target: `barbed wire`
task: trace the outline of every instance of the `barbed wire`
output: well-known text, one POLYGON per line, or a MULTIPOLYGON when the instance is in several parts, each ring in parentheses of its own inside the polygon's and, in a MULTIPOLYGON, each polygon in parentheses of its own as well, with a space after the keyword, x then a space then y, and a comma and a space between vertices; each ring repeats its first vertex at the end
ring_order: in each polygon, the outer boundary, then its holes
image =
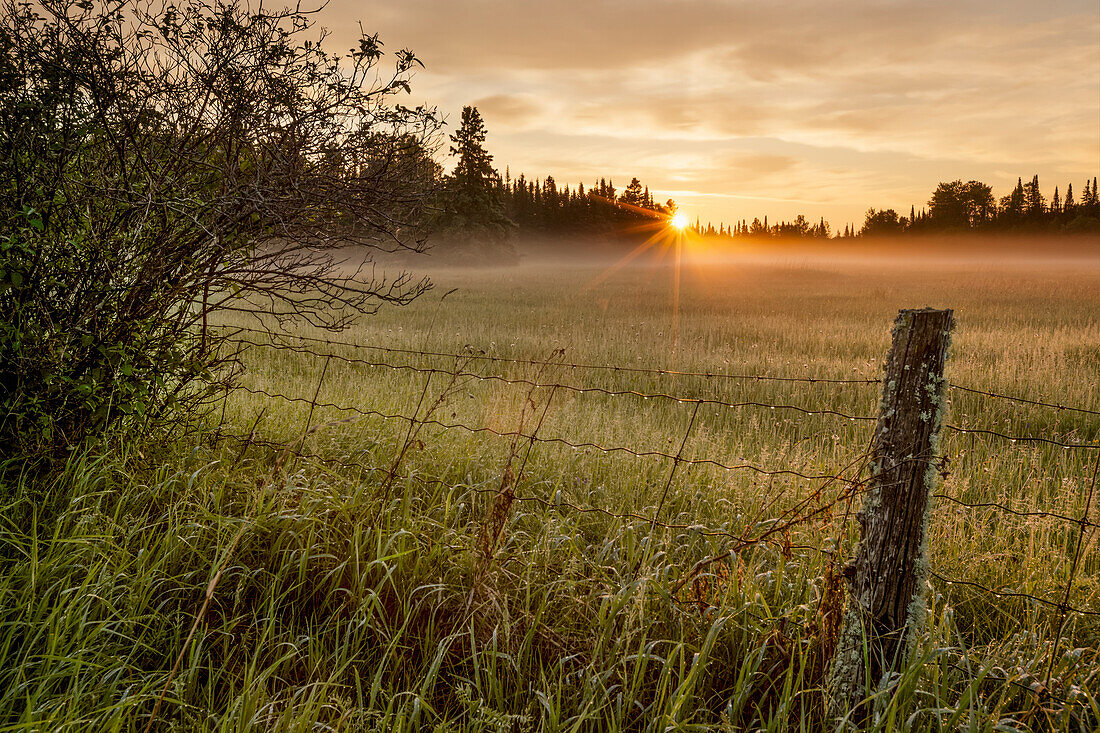
POLYGON ((1003 400, 1037 406, 1049 407, 1063 411, 1071 411, 1095 415, 1100 415, 1100 411, 1084 408, 1024 398, 1016 396, 1012 396, 987 390, 973 388, 950 382, 949 387, 957 390, 1003 400))
POLYGON ((578 370, 603 371, 618 373, 632 373, 665 376, 758 381, 790 382, 816 384, 868 385, 881 383, 880 379, 845 379, 810 377, 796 377, 755 374, 740 374, 684 371, 660 368, 634 367, 615 365, 603 365, 491 356, 481 352, 459 353, 387 347, 336 340, 273 332, 239 326, 219 326, 231 329, 238 333, 253 333, 267 336, 272 339, 281 338, 292 338, 317 343, 390 353, 458 359, 464 359, 533 366, 555 366, 578 370))
POLYGON ((1055 512, 1041 511, 1026 511, 1018 510, 1001 503, 993 502, 969 502, 945 493, 936 493, 931 496, 940 499, 944 499, 958 505, 970 508, 994 508, 1021 517, 1033 517, 1050 518, 1087 527, 1100 527, 1100 523, 1094 522, 1086 518, 1077 518, 1055 512))
MULTIPOLYGON (((373 346, 299 336, 288 336, 255 329, 240 328, 233 334, 254 333, 268 337, 270 344, 241 339, 234 342, 238 347, 272 348, 325 359, 326 369, 332 358, 351 365, 425 375, 424 395, 433 375, 446 374, 454 381, 475 380, 528 387, 528 399, 535 389, 561 390, 573 393, 661 400, 694 405, 693 417, 677 453, 537 435, 538 431, 508 430, 437 419, 430 408, 425 416, 410 416, 350 405, 319 401, 320 383, 312 399, 241 385, 240 390, 257 396, 309 405, 311 418, 315 409, 326 408, 353 415, 408 422, 410 428, 429 425, 474 434, 486 434, 507 439, 529 441, 529 445, 554 444, 577 450, 594 450, 607 454, 622 454, 639 459, 667 459, 673 463, 664 494, 668 491, 678 466, 709 466, 726 471, 744 470, 771 477, 787 476, 826 483, 769 522, 758 537, 700 523, 666 522, 658 519, 664 498, 653 516, 579 505, 563 498, 559 490, 552 498, 512 494, 508 500, 529 503, 558 511, 600 515, 620 521, 646 523, 650 528, 728 539, 738 551, 756 544, 774 544, 782 548, 785 555, 793 550, 823 552, 835 557, 837 552, 808 545, 792 545, 784 531, 808 522, 865 489, 874 477, 859 479, 863 467, 853 477, 841 472, 830 474, 787 468, 768 468, 748 462, 730 463, 705 457, 684 458, 684 447, 700 406, 789 410, 808 415, 833 416, 856 421, 873 421, 879 418, 789 404, 773 404, 761 401, 727 401, 715 398, 626 389, 613 389, 473 372, 464 365, 477 361, 579 370, 801 383, 872 384, 882 380, 844 380, 741 374, 726 374, 568 363, 560 361, 496 357, 474 352, 464 354, 373 346), (455 359, 455 366, 449 369, 322 352, 305 346, 276 342, 284 336, 314 343, 372 350, 381 353, 455 359), (844 485, 830 501, 823 493, 829 482, 842 481, 844 485)), ((972 580, 951 578, 930 570, 930 576, 947 585, 968 587, 992 597, 1021 599, 1060 612, 1064 625, 1067 614, 1100 618, 1100 611, 1069 606, 1071 583, 1067 583, 1063 602, 1013 590, 998 590, 972 580)), ((1056 512, 1016 509, 1001 502, 970 502, 941 491, 933 496, 969 509, 993 509, 1021 517, 1041 517, 1078 525, 1082 534, 1090 527, 1100 526, 1086 515, 1079 518, 1056 512)), ((945 424, 943 430, 966 435, 980 435, 1016 443, 1036 443, 1068 449, 1100 449, 1100 442, 1085 443, 1031 435, 1016 435, 992 429, 945 424)), ((271 447, 323 465, 393 475, 395 468, 369 467, 355 461, 329 458, 254 436, 222 436, 271 447)), ((953 389, 985 397, 1086 414, 1100 414, 1094 410, 1016 397, 951 383, 953 389)), ((673 587, 674 595, 711 562, 730 556, 727 552, 699 562, 673 587)), ((496 488, 463 487, 474 494, 500 494, 496 488)))
POLYGON ((987 594, 1000 597, 1020 598, 1036 602, 1042 605, 1050 607, 1060 611, 1086 616, 1093 616, 1100 617, 1100 611, 1095 611, 1075 608, 1066 604, 1022 592, 997 590, 988 587, 974 581, 948 578, 930 569, 929 574, 942 582, 952 585, 962 585, 972 587, 987 594))
MULTIPOLYGON (((401 364, 330 354, 287 345, 263 344, 247 341, 236 341, 240 345, 249 345, 261 348, 273 348, 326 359, 336 359, 350 364, 429 375, 442 374, 481 381, 487 381, 538 388, 557 389, 578 394, 598 394, 615 397, 624 396, 677 402, 683 404, 708 405, 733 409, 747 407, 775 410, 793 411, 808 415, 833 416, 855 422, 875 422, 877 417, 852 414, 830 409, 815 409, 783 403, 770 403, 758 401, 728 401, 715 398, 707 398, 660 393, 649 393, 636 390, 615 390, 599 387, 585 387, 559 382, 540 382, 523 378, 512 378, 499 375, 487 375, 460 369, 447 369, 401 364)), ((971 428, 947 423, 943 429, 962 434, 985 435, 1013 442, 1034 442, 1057 446, 1069 450, 1100 450, 1100 441, 1093 443, 1067 442, 1048 437, 1010 434, 984 428, 971 428)), ((532 362, 547 365, 563 366, 554 362, 532 362)), ((332 404, 321 406, 338 407, 332 404)))
MULTIPOLYGON (((543 437, 518 431, 499 430, 484 426, 478 427, 460 423, 450 423, 431 418, 415 418, 404 415, 328 402, 316 402, 316 407, 330 408, 346 412, 351 412, 367 417, 376 417, 384 419, 409 421, 425 425, 433 425, 446 429, 456 429, 472 433, 486 433, 505 438, 518 437, 540 443, 555 443, 574 449, 592 449, 605 453, 623 453, 634 457, 676 460, 676 455, 660 450, 638 450, 623 446, 607 446, 588 441, 578 442, 559 437, 543 437)), ((826 480, 836 477, 830 474, 810 474, 792 469, 768 469, 749 463, 729 464, 710 458, 680 458, 679 462, 685 465, 700 466, 710 466, 727 471, 746 470, 769 476, 793 476, 808 480, 826 480)), ((243 385, 238 388, 249 393, 294 403, 313 404, 310 399, 285 395, 243 385)))
MULTIPOLYGON (((708 537, 722 537, 740 542, 746 542, 745 534, 711 527, 698 523, 691 524, 664 522, 654 517, 634 512, 616 512, 599 507, 584 507, 556 496, 551 499, 534 496, 515 495, 513 501, 537 504, 547 508, 558 510, 563 509, 582 514, 593 513, 621 521, 632 520, 671 531, 687 531, 708 537)), ((294 448, 288 443, 259 438, 253 435, 246 436, 222 432, 221 438, 287 452, 298 457, 338 466, 367 472, 384 473, 390 469, 383 467, 371 467, 294 448)), ((995 590, 974 581, 949 578, 931 570, 929 574, 948 585, 964 585, 996 597, 1023 598, 1064 612, 1087 616, 1100 616, 1100 612, 1078 608, 1030 594, 1013 591, 995 590)), ((848 497, 847 493, 841 491, 831 503, 816 508, 815 514, 820 514, 848 497)), ((783 549, 833 553, 811 545, 783 545, 783 549)), ((497 494, 497 488, 464 487, 473 493, 486 494, 497 494)), ((1079 524, 1082 520, 1050 513, 1025 513, 1029 515, 1040 514, 1079 524)), ((856 484, 852 478, 837 474, 829 478, 848 482, 850 487, 856 484)), ((861 488, 856 493, 865 492, 866 488, 861 488)), ((1088 521, 1087 526, 1098 526, 1088 521)), ((942 498, 951 498, 944 495, 936 495, 942 498)))
MULTIPOLYGON (((542 497, 517 495, 512 497, 513 501, 537 504, 549 509, 564 510, 580 514, 597 514, 621 521, 634 520, 641 524, 671 531, 685 531, 708 537, 722 537, 733 540, 745 540, 744 535, 695 523, 691 524, 666 522, 634 512, 616 512, 599 507, 583 507, 558 497, 547 499, 542 497)), ((787 550, 797 551, 801 550, 819 553, 830 553, 813 545, 785 544, 781 546, 787 550)), ((470 487, 466 487, 472 493, 496 494, 498 489, 470 487)), ((781 544, 769 538, 758 540, 757 544, 771 542, 777 544, 781 544)), ((837 502, 831 502, 829 508, 837 502)))
MULTIPOLYGON (((560 497, 557 491, 552 499, 535 496, 514 495, 512 501, 538 504, 548 509, 565 510, 580 514, 597 514, 621 521, 631 520, 671 531, 687 531, 708 537, 723 537, 734 540, 745 540, 745 534, 712 527, 698 523, 689 524, 663 521, 637 512, 617 512, 602 508, 581 506, 560 497)), ((321 464, 368 473, 388 473, 390 468, 382 466, 370 466, 293 447, 293 443, 262 438, 255 435, 244 435, 232 433, 219 433, 218 438, 246 445, 263 447, 280 453, 284 452, 302 459, 315 461, 321 464)), ((784 550, 807 551, 832 555, 832 551, 822 549, 813 545, 783 544, 784 550)), ((861 483, 837 474, 834 478, 847 482, 853 493, 861 493, 866 490, 861 483)), ((496 495, 500 490, 493 488, 481 488, 466 485, 463 489, 472 493, 496 495)), ((845 494, 818 509, 814 514, 820 514, 849 496, 845 494)), ((417 476, 407 477, 427 484, 440 482, 417 476)))
POLYGON ((467 377, 480 381, 490 381, 513 385, 520 385, 538 388, 555 389, 580 394, 598 394, 615 397, 624 396, 671 401, 683 404, 710 405, 730 408, 753 407, 775 410, 790 410, 809 415, 828 415, 847 419, 851 421, 876 421, 876 417, 850 414, 830 409, 813 409, 791 404, 768 403, 757 401, 728 401, 712 398, 676 395, 668 393, 652 393, 635 390, 616 390, 599 387, 585 387, 559 382, 538 382, 523 378, 512 378, 499 375, 488 375, 469 371, 400 364, 329 354, 286 345, 271 345, 245 341, 235 341, 234 343, 289 351, 302 354, 339 360, 349 364, 424 374, 444 374, 460 377, 467 377))
MULTIPOLYGON (((265 336, 273 340, 277 338, 290 338, 322 344, 419 356, 431 356, 445 358, 465 358, 492 362, 544 366, 551 365, 583 370, 647 374, 662 376, 806 383, 864 385, 881 384, 881 379, 873 378, 844 379, 816 377, 802 377, 685 371, 671 369, 561 362, 493 356, 480 352, 460 353, 397 348, 293 334, 277 333, 268 330, 225 325, 213 327, 232 329, 237 333, 251 333, 265 336)), ((949 388, 969 393, 1002 400, 1086 414, 1100 415, 1098 410, 1020 397, 950 382, 949 388)))
MULTIPOLYGON (((237 345, 279 349, 320 358, 336 359, 349 364, 424 374, 444 374, 483 381, 493 381, 511 385, 558 389, 578 394, 600 394, 613 397, 624 396, 671 401, 683 404, 699 404, 730 408, 753 407, 763 409, 793 411, 809 415, 832 416, 856 422, 874 422, 876 417, 852 414, 830 409, 815 409, 789 404, 754 401, 728 401, 715 398, 688 396, 659 392, 648 393, 637 390, 617 390, 598 387, 587 387, 557 382, 542 382, 521 378, 482 374, 470 371, 400 364, 320 352, 291 345, 240 340, 233 342, 237 345)), ((1092 443, 1069 442, 1047 437, 1011 434, 985 428, 973 428, 947 423, 943 429, 966 435, 985 435, 1013 442, 1030 442, 1047 444, 1070 450, 1100 450, 1100 441, 1092 443)), ((545 360, 518 360, 522 363, 546 366, 569 367, 573 365, 545 360)), ((410 350, 394 350, 381 347, 363 347, 406 353, 439 355, 443 352, 422 352, 410 350)), ((458 359, 475 360, 478 356, 446 354, 446 356, 458 359)), ((302 339, 327 343, 320 339, 295 336, 302 339)), ((249 332, 267 333, 256 329, 245 329, 249 332)))
POLYGON ((952 424, 944 424, 943 429, 962 434, 988 435, 1013 442, 1032 442, 1048 444, 1060 447, 1064 449, 1075 449, 1096 450, 1100 449, 1100 441, 1093 443, 1075 443, 1063 442, 1055 439, 1037 436, 1015 435, 982 428, 968 428, 952 424))
MULTIPOLYGON (((532 442, 555 443, 574 449, 592 449, 607 453, 624 453, 636 457, 664 458, 690 465, 709 465, 726 471, 749 470, 768 476, 789 475, 809 480, 827 480, 829 476, 822 474, 809 474, 789 469, 771 470, 750 463, 730 464, 707 458, 685 459, 661 450, 639 450, 622 446, 608 446, 590 442, 579 442, 557 437, 549 438, 529 435, 515 431, 501 431, 486 427, 477 427, 459 423, 451 423, 431 418, 421 421, 406 416, 330 402, 321 402, 241 385, 243 391, 256 395, 309 405, 311 409, 324 407, 354 414, 391 420, 413 421, 437 426, 446 429, 457 429, 472 433, 490 433, 499 437, 528 439, 532 442)), ((484 380, 496 380, 538 388, 564 389, 580 392, 600 392, 606 394, 629 394, 642 397, 653 396, 690 403, 724 405, 734 407, 749 404, 755 406, 774 407, 766 403, 730 403, 717 400, 678 397, 666 394, 650 395, 635 391, 617 391, 579 387, 554 383, 542 383, 524 379, 509 379, 492 375, 487 376, 458 369, 453 370, 429 369, 308 352, 313 355, 396 369, 405 369, 429 375, 443 373, 466 378, 484 380)), ((1037 511, 1021 511, 996 502, 968 502, 940 492, 936 496, 963 506, 974 508, 995 508, 1019 516, 1055 518, 1064 521, 1080 524, 1082 520, 1053 512, 1037 511)), ((993 431, 961 428, 951 425, 945 427, 961 433, 981 433, 1018 441, 1021 436, 1011 436, 993 431)), ((1035 440, 1068 448, 1091 448, 1086 444, 1066 444, 1046 438, 1035 438, 1035 440)), ((816 413, 797 406, 775 405, 790 408, 811 414, 816 413)), ((829 413, 855 419, 861 418, 829 410, 829 413)), ((1084 526, 1098 526, 1093 522, 1085 520, 1084 526)), ((297 352, 295 347, 285 347, 297 352)))
MULTIPOLYGON (((1045 694, 1050 700, 1060 703, 1065 709, 1081 703, 1076 703, 1046 690, 1044 691, 1037 690, 1031 686, 1015 678, 986 674, 982 679, 986 681, 1010 685, 1030 694, 1036 696, 1045 694)), ((973 671, 952 661, 948 660, 946 665, 969 676, 973 676, 973 671)), ((936 666, 940 663, 935 659, 924 662, 924 666, 936 666)))
MULTIPOLYGON (((634 521, 669 531, 686 531, 705 537, 722 537, 738 543, 738 552, 754 544, 775 544, 785 551, 806 551, 834 556, 834 552, 811 545, 786 543, 772 538, 786 529, 778 518, 775 523, 781 529, 758 538, 698 523, 691 524, 661 521, 655 517, 635 512, 617 512, 599 507, 585 507, 567 500, 557 493, 550 499, 536 496, 514 495, 513 501, 535 504, 559 511, 565 510, 580 514, 596 514, 620 521, 634 521)), ((295 448, 289 443, 260 438, 254 435, 240 435, 222 432, 221 438, 286 452, 297 457, 328 465, 371 473, 387 473, 390 469, 381 466, 372 467, 295 448)), ((1067 613, 1085 616, 1100 616, 1100 612, 1075 607, 1030 594, 1015 591, 997 590, 973 581, 950 578, 931 570, 929 574, 945 584, 968 586, 995 597, 1021 598, 1067 613)), ((829 511, 842 501, 867 490, 868 478, 858 482, 852 477, 840 474, 818 477, 845 482, 845 489, 830 501, 814 508, 809 513, 795 515, 795 520, 800 524, 829 511)), ((1028 516, 1039 514, 1077 524, 1083 520, 1051 513, 1027 512, 1028 516)), ((497 494, 496 488, 463 487, 472 493, 483 494, 497 494)), ((689 579, 698 572, 694 567, 684 578, 689 579)), ((430 481, 421 477, 413 477, 425 483, 430 481)), ((993 505, 1008 511, 1012 510, 999 505, 993 505)), ((685 584, 677 583, 676 591, 685 584)), ((719 558, 727 556, 730 552, 724 552, 719 558)), ((953 498, 940 494, 940 498, 953 498)), ((1097 526, 1090 522, 1085 522, 1089 526, 1097 526)), ((801 503, 813 497, 805 497, 801 503)), ((762 522, 754 522, 754 527, 762 522)))
POLYGON ((1053 672, 1057 651, 1068 620, 1066 611, 1073 588, 1087 530, 1086 524, 1097 482, 1097 478, 1100 473, 1100 454, 1098 454, 1094 464, 1090 485, 1085 502, 1084 511, 1081 517, 1077 539, 1065 587, 1064 595, 1061 606, 1061 616, 1046 674, 1044 687, 1049 687, 1050 680, 1053 672))
POLYGON ((280 452, 285 452, 300 459, 311 460, 326 466, 333 466, 345 469, 368 473, 385 473, 389 469, 378 466, 367 466, 359 462, 323 455, 293 447, 293 442, 286 442, 260 437, 254 434, 245 435, 228 432, 219 432, 214 437, 218 440, 225 440, 234 442, 244 446, 257 446, 280 452))

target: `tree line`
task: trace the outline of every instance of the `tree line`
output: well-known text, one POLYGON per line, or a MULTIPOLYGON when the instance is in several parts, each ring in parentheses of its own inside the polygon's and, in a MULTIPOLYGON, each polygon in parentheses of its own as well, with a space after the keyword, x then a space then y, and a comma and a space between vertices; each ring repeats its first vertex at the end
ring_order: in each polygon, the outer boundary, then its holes
POLYGON ((604 178, 586 188, 584 184, 559 186, 553 175, 529 180, 524 173, 513 179, 507 167, 502 177, 493 164, 493 159, 484 146, 486 132, 483 120, 476 107, 468 106, 463 109, 460 124, 451 137, 450 153, 455 159, 454 170, 448 175, 440 174, 436 214, 430 228, 442 238, 474 239, 502 244, 515 232, 527 234, 555 234, 609 233, 634 224, 663 220, 675 211, 675 202, 658 203, 636 176, 620 193, 612 182, 604 178))
POLYGON ((574 233, 611 230, 622 226, 665 218, 674 212, 676 203, 669 199, 664 205, 656 202, 648 188, 636 177, 619 193, 613 182, 603 178, 586 189, 582 181, 574 189, 567 185, 559 187, 553 176, 528 181, 523 174, 513 180, 507 170, 505 176, 498 184, 504 208, 510 218, 520 230, 537 232, 574 233))
MULTIPOLYGON (((484 148, 485 126, 476 107, 465 107, 450 152, 458 158, 454 173, 440 178, 440 214, 434 222, 437 229, 471 235, 504 238, 512 232, 555 235, 616 232, 644 222, 667 217, 677 210, 673 199, 660 204, 636 176, 620 193, 612 180, 603 177, 588 187, 582 182, 575 187, 559 184, 552 175, 529 179, 523 174, 513 178, 508 167, 502 176, 492 165, 492 157, 484 148)), ((940 182, 923 208, 912 206, 907 217, 892 209, 868 209, 861 227, 851 224, 836 232, 822 216, 815 224, 801 214, 793 219, 769 223, 768 217, 717 224, 696 220, 691 229, 702 237, 749 238, 779 237, 817 239, 977 231, 1074 233, 1100 231, 1100 200, 1096 178, 1084 182, 1079 200, 1070 182, 1062 193, 1057 186, 1049 199, 1041 191, 1037 174, 1026 184, 1019 178, 1014 190, 997 200, 990 185, 977 181, 940 182)))
POLYGON ((914 234, 973 231, 1079 233, 1100 231, 1100 197, 1097 190, 1097 177, 1085 181, 1080 199, 1076 199, 1072 183, 1067 184, 1063 194, 1056 185, 1049 201, 1040 188, 1038 174, 1025 184, 1021 177, 1012 191, 998 200, 989 185, 977 180, 941 182, 933 192, 925 208, 918 212, 912 207, 908 217, 899 215, 892 209, 869 209, 859 234, 870 235, 914 234))
MULTIPOLYGON (((1049 199, 1040 191, 1037 174, 1028 184, 1020 180, 1010 193, 997 200, 990 186, 978 181, 941 182, 923 208, 912 207, 908 216, 898 214, 894 209, 868 209, 861 227, 849 224, 838 232, 822 217, 815 223, 800 214, 793 219, 769 222, 768 217, 717 224, 696 220, 691 229, 704 237, 753 238, 773 237, 819 239, 852 237, 994 231, 1016 233, 1080 233, 1100 231, 1100 199, 1096 178, 1084 182, 1080 199, 1075 198, 1073 183, 1066 186, 1064 196, 1057 186, 1049 199)), ((565 233, 608 230, 646 216, 639 208, 665 215, 675 210, 675 202, 656 204, 648 189, 635 177, 622 193, 617 193, 613 183, 601 179, 596 186, 559 187, 552 176, 530 181, 522 175, 513 180, 507 175, 494 183, 503 210, 519 231, 565 233)))

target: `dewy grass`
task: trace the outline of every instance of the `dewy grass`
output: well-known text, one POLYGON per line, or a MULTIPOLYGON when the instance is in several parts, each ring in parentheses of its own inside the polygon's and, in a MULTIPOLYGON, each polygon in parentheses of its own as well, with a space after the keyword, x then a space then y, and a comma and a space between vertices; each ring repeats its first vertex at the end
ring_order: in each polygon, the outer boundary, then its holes
MULTIPOLYGON (((826 730, 821 659, 827 555, 796 549, 801 543, 849 552, 854 536, 843 507, 789 532, 790 547, 762 545, 710 565, 691 586, 669 591, 698 560, 727 553, 730 539, 701 532, 762 526, 814 492, 813 483, 694 464, 678 469, 659 520, 682 528, 649 527, 669 472, 670 462, 539 443, 530 451, 489 558, 478 543, 514 449, 507 440, 427 426, 408 444, 408 423, 366 417, 310 433, 301 448, 340 462, 284 458, 280 449, 228 441, 95 459, 80 453, 46 493, 53 498, 48 517, 33 510, 44 491, 28 477, 8 479, 0 541, 0 731, 144 730, 177 655, 184 654, 152 730, 602 731, 611 730, 826 730), (225 567, 190 644, 186 640, 218 567, 225 567), (401 447, 408 448, 390 487, 382 485, 401 447)), ((494 354, 541 358, 564 346, 568 362, 672 367, 682 370, 876 378, 896 306, 954 306, 960 322, 951 368, 953 382, 1098 409, 1087 347, 1100 344, 1099 296, 1080 273, 1058 272, 1076 296, 1052 299, 1042 274, 976 273, 964 287, 949 285, 940 274, 817 273, 777 268, 685 279, 679 347, 668 347, 666 292, 647 272, 628 270, 596 292, 568 290, 578 271, 441 274, 441 287, 463 286, 438 310, 429 301, 368 321, 346 340, 440 351, 485 348, 494 354)), ((1051 677, 1055 698, 1041 697, 1057 611, 933 580, 928 623, 915 640, 911 660, 888 692, 873 691, 873 730, 1093 730, 1100 720, 1098 626, 1086 617, 1070 620, 1051 677)), ((942 450, 953 459, 943 491, 968 503, 1003 502, 1026 516, 939 501, 930 525, 931 568, 942 574, 1051 598, 1064 586, 1077 526, 1025 512, 1084 513, 1089 456, 1048 446, 1001 443, 948 432, 942 450)), ((833 417, 717 407, 700 410, 683 455, 829 473, 865 451, 869 426, 833 417)), ((675 453, 693 406, 639 398, 556 394, 539 435, 675 453)), ((663 378, 644 374, 589 374, 563 366, 543 380, 873 413, 879 388, 663 378)), ((409 416, 423 390, 423 376, 331 362, 317 399, 409 416)), ((1096 440, 1097 424, 1083 416, 952 393, 951 421, 1023 433, 1096 440)), ((454 387, 433 413, 445 421, 514 430, 530 389, 470 380, 454 387)), ((256 434, 273 440, 296 441, 306 428, 309 405, 269 402, 239 392, 230 399, 225 430, 247 431, 265 406, 256 434)), ((324 363, 281 351, 249 354, 247 386, 312 398, 324 363)), ((1100 565, 1094 533, 1082 551, 1071 603, 1097 610, 1100 565)), ((533 376, 521 366, 479 365, 488 372, 533 376)), ((347 416, 330 408, 316 409, 314 425, 347 416)))

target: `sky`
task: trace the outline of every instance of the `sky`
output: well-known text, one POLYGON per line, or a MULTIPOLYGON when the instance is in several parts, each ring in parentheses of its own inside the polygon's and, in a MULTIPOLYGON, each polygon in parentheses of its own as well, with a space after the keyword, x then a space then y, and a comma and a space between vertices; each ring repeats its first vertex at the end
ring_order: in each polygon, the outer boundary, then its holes
POLYGON ((996 197, 1007 194, 1018 178, 1038 174, 1045 196, 1071 182, 1079 199, 1085 180, 1100 173, 1100 2, 1093 0, 906 2, 891 0, 841 2, 788 0, 331 0, 320 16, 332 49, 349 48, 359 28, 379 35, 388 51, 410 48, 424 64, 412 81, 411 102, 436 105, 454 131, 464 105, 476 105, 486 122, 488 148, 499 170, 534 177, 553 175, 559 185, 610 177, 620 190, 636 175, 661 200, 671 197, 691 216, 718 223, 756 217, 826 219, 837 229, 862 222, 867 208, 921 209, 939 181, 978 179, 993 186, 996 197))

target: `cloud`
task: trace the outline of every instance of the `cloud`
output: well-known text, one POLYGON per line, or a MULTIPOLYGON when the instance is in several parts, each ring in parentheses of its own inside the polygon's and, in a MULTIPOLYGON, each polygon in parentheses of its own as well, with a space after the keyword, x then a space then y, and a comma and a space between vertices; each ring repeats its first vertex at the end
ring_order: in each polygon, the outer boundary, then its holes
POLYGON ((788 172, 798 164, 798 158, 788 155, 766 154, 758 153, 752 154, 738 153, 727 159, 726 164, 729 169, 743 176, 757 176, 764 177, 788 172))
POLYGON ((472 104, 481 112, 488 125, 498 126, 507 131, 527 129, 529 125, 540 118, 543 108, 531 95, 507 94, 496 94, 475 99, 472 104))
MULTIPOLYGON (((742 0, 633 0, 562 0, 548 4, 494 0, 376 0, 365 7, 351 0, 334 0, 321 14, 341 48, 356 14, 392 48, 411 46, 427 65, 414 81, 414 93, 455 116, 464 104, 476 104, 487 121, 490 148, 499 164, 536 175, 554 174, 559 180, 638 175, 656 189, 693 191, 716 202, 719 194, 819 201, 839 216, 862 212, 867 206, 904 208, 924 200, 938 180, 983 178, 996 187, 1013 185, 1016 175, 1092 177, 1100 164, 1100 13, 1094 0, 1068 0, 1044 5, 1018 0, 903 2, 896 0, 753 2, 742 0), (783 194, 794 179, 804 190, 797 196, 783 194)), ((733 213, 736 203, 712 210, 733 213)))

